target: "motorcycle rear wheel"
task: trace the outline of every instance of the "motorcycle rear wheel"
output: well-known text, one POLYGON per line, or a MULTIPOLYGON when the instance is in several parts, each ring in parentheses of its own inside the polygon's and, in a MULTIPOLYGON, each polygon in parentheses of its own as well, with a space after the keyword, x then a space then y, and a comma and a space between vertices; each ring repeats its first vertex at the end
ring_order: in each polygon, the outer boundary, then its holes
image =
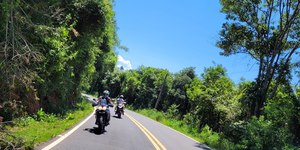
POLYGON ((118 118, 121 118, 121 111, 118 111, 118 118))

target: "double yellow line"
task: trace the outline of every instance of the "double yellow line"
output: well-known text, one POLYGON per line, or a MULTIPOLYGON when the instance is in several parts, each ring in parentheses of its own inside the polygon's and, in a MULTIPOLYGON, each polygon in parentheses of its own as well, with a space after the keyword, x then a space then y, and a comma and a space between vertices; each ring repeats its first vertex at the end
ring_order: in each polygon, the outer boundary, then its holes
POLYGON ((136 124, 139 128, 147 137, 153 145, 154 146, 156 150, 167 150, 157 138, 148 130, 140 123, 132 117, 126 114, 125 114, 130 120, 136 124))

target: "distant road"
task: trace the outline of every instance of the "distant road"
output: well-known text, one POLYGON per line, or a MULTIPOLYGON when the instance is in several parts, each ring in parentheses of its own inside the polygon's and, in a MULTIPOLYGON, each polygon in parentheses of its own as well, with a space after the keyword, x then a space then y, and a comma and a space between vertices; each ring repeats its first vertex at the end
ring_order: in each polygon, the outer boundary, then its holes
MULTIPOLYGON (((35 148, 35 149, 40 150, 44 150, 48 149, 55 150, 93 150, 97 149, 112 150, 164 150, 199 150, 203 149, 205 150, 209 149, 208 147, 195 141, 188 137, 176 131, 153 120, 131 111, 127 110, 125 112, 125 116, 122 116, 122 120, 114 117, 114 113, 111 107, 111 118, 110 125, 106 127, 106 131, 102 134, 98 133, 96 129, 95 120, 94 115, 90 115, 85 121, 81 122, 80 126, 73 128, 71 132, 67 132, 35 148)), ((92 101, 92 96, 88 98, 92 101)))

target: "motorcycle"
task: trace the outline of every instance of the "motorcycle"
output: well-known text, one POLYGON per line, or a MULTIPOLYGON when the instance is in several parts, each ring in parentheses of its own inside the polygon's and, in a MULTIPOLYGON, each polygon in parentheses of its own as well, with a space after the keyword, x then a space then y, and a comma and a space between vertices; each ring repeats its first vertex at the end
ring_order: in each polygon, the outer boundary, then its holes
POLYGON ((107 114, 106 110, 108 109, 106 105, 100 105, 96 107, 96 123, 98 126, 98 130, 99 128, 101 133, 105 131, 105 127, 107 123, 107 114))
POLYGON ((124 115, 124 103, 119 103, 117 106, 116 111, 117 117, 120 118, 121 118, 121 114, 124 115))
POLYGON ((109 109, 109 105, 102 103, 98 105, 95 103, 91 104, 94 106, 96 106, 95 112, 96 118, 96 123, 98 126, 98 128, 102 134, 105 130, 105 126, 107 125, 107 109, 109 109))

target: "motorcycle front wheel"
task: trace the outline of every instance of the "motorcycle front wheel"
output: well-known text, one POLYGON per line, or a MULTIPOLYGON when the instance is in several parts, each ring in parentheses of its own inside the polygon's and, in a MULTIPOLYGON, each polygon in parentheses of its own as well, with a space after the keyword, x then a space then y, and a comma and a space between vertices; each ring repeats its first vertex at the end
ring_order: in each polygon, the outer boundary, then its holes
POLYGON ((99 119, 98 128, 99 129, 101 133, 103 133, 105 129, 105 126, 103 120, 104 117, 100 117, 99 119))

